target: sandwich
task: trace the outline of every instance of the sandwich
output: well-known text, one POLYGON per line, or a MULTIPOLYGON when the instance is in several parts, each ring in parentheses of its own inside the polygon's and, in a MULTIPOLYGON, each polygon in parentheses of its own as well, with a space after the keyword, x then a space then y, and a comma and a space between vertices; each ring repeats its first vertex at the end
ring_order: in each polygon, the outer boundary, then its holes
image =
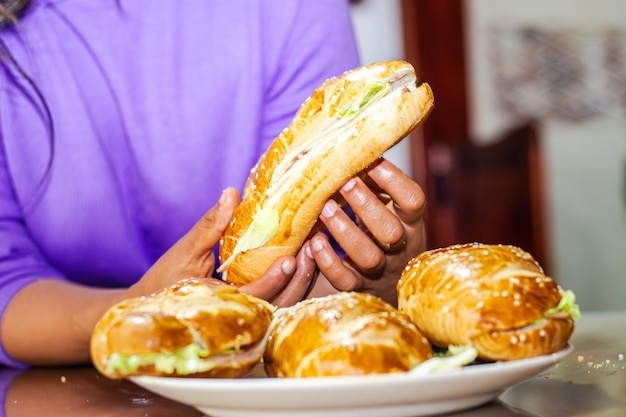
POLYGON ((397 285, 399 310, 407 315, 434 346, 471 346, 476 349, 479 358, 490 361, 501 361, 521 359, 554 353, 564 348, 574 330, 574 321, 581 315, 572 291, 566 291, 553 279, 545 274, 538 262, 527 252, 515 246, 472 243, 449 246, 421 253, 408 263, 397 285))
POLYGON ((417 78, 413 67, 405 61, 387 61, 372 64, 349 71, 322 83, 303 104, 288 127, 276 138, 252 169, 243 191, 242 200, 221 240, 219 256, 221 265, 218 270, 225 281, 238 285, 247 284, 262 276, 273 262, 281 256, 295 255, 311 232, 315 230, 319 215, 326 201, 334 195, 347 180, 359 174, 426 119, 434 105, 433 93, 427 83, 417 86, 417 78))
POLYGON ((433 350, 430 344, 413 323, 392 306, 374 295, 355 292, 344 292, 323 297, 304 300, 291 307, 278 310, 271 328, 263 361, 267 375, 274 377, 318 377, 377 374, 409 371, 433 356, 433 350))
POLYGON ((101 373, 110 378, 117 379, 138 375, 239 378, 260 361, 265 348, 267 331, 273 317, 274 307, 265 301, 242 293, 231 285, 194 278, 183 280, 145 297, 130 298, 116 304, 107 311, 97 324, 92 334, 90 345, 92 362, 101 373))

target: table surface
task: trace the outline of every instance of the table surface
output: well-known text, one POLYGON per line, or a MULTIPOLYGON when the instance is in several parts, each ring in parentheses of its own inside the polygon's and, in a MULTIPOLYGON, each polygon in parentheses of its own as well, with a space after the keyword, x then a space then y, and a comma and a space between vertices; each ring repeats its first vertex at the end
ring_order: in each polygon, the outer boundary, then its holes
MULTIPOLYGON (((606 417, 626 416, 626 311, 620 312, 583 312, 583 317, 578 321, 571 342, 575 348, 572 354, 546 371, 507 390, 496 400, 478 408, 453 414, 465 417, 518 416, 522 415, 559 417, 563 416, 606 417)), ((162 398, 127 381, 113 381, 102 376, 90 366, 29 370, 21 373, 9 370, 0 370, 0 382, 5 391, 4 417, 57 416, 127 416, 158 417, 162 416, 195 417, 203 415, 190 407, 162 398)))

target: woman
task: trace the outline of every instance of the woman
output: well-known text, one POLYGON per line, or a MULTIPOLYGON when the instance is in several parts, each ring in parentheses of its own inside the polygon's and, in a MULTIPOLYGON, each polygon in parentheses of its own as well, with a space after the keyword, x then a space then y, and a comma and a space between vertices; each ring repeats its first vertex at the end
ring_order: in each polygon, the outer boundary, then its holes
MULTIPOLYGON (((88 342, 93 326, 107 308, 121 299, 150 292, 184 277, 211 277, 215 268, 214 250, 239 200, 238 193, 258 156, 289 122, 304 99, 325 79, 359 65, 347 0, 177 1, 134 0, 130 1, 15 0, 4 3, 4 11, 19 13, 19 20, 11 19, 1 32, 0 96, 0 308, 2 323, 0 362, 9 365, 40 365, 88 362, 88 342)), ((304 297, 344 290, 370 291, 394 302, 396 278, 407 261, 423 248, 422 193, 418 185, 384 159, 367 171, 375 185, 394 199, 386 205, 359 178, 348 181, 341 193, 369 231, 364 233, 332 199, 320 215, 331 236, 341 244, 345 257, 336 253, 326 234, 320 233, 307 242, 297 256, 282 258, 259 280, 240 289, 283 306, 293 304, 304 297)))

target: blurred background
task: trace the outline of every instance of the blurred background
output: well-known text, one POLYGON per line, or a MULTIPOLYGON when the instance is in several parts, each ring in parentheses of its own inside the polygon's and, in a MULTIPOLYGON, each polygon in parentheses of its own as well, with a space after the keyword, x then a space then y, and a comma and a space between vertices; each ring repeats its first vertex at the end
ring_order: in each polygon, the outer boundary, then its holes
POLYGON ((574 290, 583 310, 609 310, 626 308, 626 2, 622 0, 444 0, 352 0, 352 14, 363 63, 391 59, 405 59, 413 63, 421 80, 429 83, 435 92, 435 110, 425 125, 386 155, 421 183, 428 196, 427 221, 430 248, 471 241, 515 244, 531 252, 563 287, 574 290))

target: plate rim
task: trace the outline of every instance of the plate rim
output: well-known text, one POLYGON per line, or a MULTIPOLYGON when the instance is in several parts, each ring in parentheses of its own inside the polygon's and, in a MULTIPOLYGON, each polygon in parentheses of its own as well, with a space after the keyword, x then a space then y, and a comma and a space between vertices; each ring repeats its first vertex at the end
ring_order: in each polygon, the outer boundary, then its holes
POLYGON ((164 397, 193 407, 206 414, 218 417, 291 417, 295 412, 302 417, 345 417, 357 414, 363 417, 377 417, 381 413, 368 414, 368 410, 384 410, 387 417, 426 416, 459 411, 479 406, 495 399, 507 389, 546 370, 573 352, 574 346, 569 342, 564 348, 551 354, 512 361, 483 363, 452 370, 428 374, 393 373, 358 376, 345 376, 294 378, 245 377, 237 378, 198 378, 147 376, 135 376, 128 379, 143 388, 164 397), (451 383, 455 388, 447 390, 451 383))

